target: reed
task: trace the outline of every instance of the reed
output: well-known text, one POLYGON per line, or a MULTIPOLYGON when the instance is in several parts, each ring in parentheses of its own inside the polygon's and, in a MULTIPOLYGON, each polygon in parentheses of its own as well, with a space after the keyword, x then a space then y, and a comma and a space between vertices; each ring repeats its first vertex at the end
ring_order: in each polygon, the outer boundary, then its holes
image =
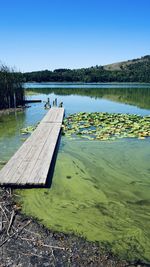
POLYGON ((21 106, 23 105, 24 99, 24 89, 22 84, 23 82, 23 77, 21 73, 17 72, 16 72, 12 69, 11 69, 4 65, 1 65, 0 68, 0 109, 17 108, 15 107, 21 106))

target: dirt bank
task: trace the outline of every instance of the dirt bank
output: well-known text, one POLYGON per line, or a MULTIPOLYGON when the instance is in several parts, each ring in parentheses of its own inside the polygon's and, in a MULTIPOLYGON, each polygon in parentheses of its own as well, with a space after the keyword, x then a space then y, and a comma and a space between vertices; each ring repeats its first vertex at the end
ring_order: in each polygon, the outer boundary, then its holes
POLYGON ((35 266, 39 267, 43 266, 70 267, 86 266, 97 267, 106 267, 145 266, 149 266, 139 263, 130 264, 124 261, 120 261, 109 253, 104 252, 101 246, 97 243, 88 242, 82 238, 77 237, 73 235, 67 235, 62 233, 58 233, 48 230, 31 218, 28 218, 20 214, 20 207, 14 203, 11 189, 5 189, 1 188, 0 191, 0 267, 7 266, 21 266, 25 267, 30 266, 35 266))

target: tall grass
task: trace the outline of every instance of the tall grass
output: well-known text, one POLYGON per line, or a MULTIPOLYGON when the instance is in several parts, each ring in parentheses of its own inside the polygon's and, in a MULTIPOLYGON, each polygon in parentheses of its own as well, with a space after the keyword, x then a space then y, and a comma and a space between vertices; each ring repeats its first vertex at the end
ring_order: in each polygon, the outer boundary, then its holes
POLYGON ((18 72, 16 72, 12 69, 11 69, 4 65, 1 65, 0 68, 0 109, 14 108, 18 106, 23 105, 24 99, 24 90, 22 84, 23 81, 22 74, 18 72))

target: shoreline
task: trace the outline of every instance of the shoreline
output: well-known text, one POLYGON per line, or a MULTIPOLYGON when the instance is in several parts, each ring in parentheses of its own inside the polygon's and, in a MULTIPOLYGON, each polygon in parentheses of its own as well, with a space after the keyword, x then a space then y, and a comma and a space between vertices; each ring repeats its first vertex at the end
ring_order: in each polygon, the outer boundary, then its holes
POLYGON ((22 267, 31 266, 48 266, 68 266, 75 267, 79 266, 104 267, 124 267, 128 266, 132 267, 139 266, 150 266, 141 262, 130 263, 124 260, 120 260, 109 252, 111 251, 106 251, 100 243, 96 242, 90 242, 81 237, 78 237, 72 234, 66 234, 49 230, 35 220, 21 213, 21 208, 18 204, 14 202, 15 193, 12 192, 11 188, 0 188, 0 234, 1 232, 0 250, 1 266, 24 266, 22 267))
POLYGON ((5 115, 9 115, 11 113, 19 112, 24 110, 26 107, 24 106, 22 107, 13 108, 7 109, 0 109, 0 116, 5 115))

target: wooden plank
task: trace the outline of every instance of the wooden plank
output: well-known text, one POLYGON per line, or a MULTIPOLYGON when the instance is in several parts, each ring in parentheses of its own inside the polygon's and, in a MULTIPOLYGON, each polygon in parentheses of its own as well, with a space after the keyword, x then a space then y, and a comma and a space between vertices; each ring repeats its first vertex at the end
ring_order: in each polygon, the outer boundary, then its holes
POLYGON ((62 123, 63 118, 64 114, 64 108, 57 108, 53 107, 52 109, 51 107, 51 112, 48 112, 41 122, 47 123, 45 122, 52 123, 50 122, 58 123, 62 123))
POLYGON ((8 184, 11 180, 12 183, 15 183, 14 176, 15 178, 15 173, 21 164, 22 162, 26 157, 32 148, 32 145, 37 143, 38 136, 42 133, 44 132, 44 133, 48 131, 41 125, 40 124, 37 128, 27 140, 20 148, 15 154, 4 167, 1 171, 0 174, 0 181, 7 182, 8 184), (13 179, 12 177, 13 174, 13 179))
POLYGON ((18 185, 33 184, 45 184, 55 149, 57 141, 59 135, 64 114, 64 108, 52 108, 46 115, 36 129, 9 161, 3 168, 0 172, 0 184, 4 185, 5 184, 14 184, 18 185))
POLYGON ((25 174, 28 170, 28 174, 29 172, 28 179, 32 180, 31 179, 30 175, 31 171, 31 168, 34 167, 34 163, 37 159, 42 150, 43 146, 45 142, 45 138, 47 138, 49 133, 50 128, 49 126, 49 130, 46 124, 45 127, 43 129, 44 135, 43 136, 39 135, 37 141, 31 143, 29 152, 26 155, 22 160, 21 164, 19 166, 18 165, 16 170, 12 175, 11 173, 10 180, 14 183, 18 184, 23 182, 24 184, 24 172, 25 174))
POLYGON ((56 145, 60 130, 60 125, 56 124, 54 124, 51 136, 47 140, 39 157, 34 169, 32 173, 33 178, 34 176, 34 181, 38 181, 39 184, 44 184, 45 182, 45 177, 47 177, 49 171, 50 163, 52 160, 53 155, 56 145))
MULTIPOLYGON (((45 147, 45 152, 43 148, 43 155, 44 159, 45 159, 39 172, 37 177, 39 184, 44 184, 44 181, 45 177, 44 179, 45 175, 47 177, 49 170, 49 168, 47 168, 49 159, 51 159, 51 163, 52 161, 53 156, 56 146, 56 144, 57 140, 54 140, 53 143, 51 141, 50 148, 52 149, 47 150, 47 147, 45 147)), ((58 139, 59 134, 59 130, 58 132, 56 128, 56 135, 58 139)), ((42 157, 40 160, 42 164, 42 157)))
POLYGON ((23 173, 19 178, 17 182, 19 184, 23 183, 22 182, 26 183, 30 183, 33 184, 35 182, 32 173, 35 167, 36 163, 37 162, 39 157, 42 152, 44 146, 46 142, 47 138, 50 138, 53 127, 53 125, 47 125, 49 126, 48 128, 46 124, 45 126, 47 129, 47 135, 45 139, 44 138, 44 142, 41 142, 39 146, 34 146, 33 149, 32 153, 28 159, 26 157, 26 159, 28 163, 27 167, 24 171, 23 173), (29 182, 29 178, 30 176, 30 180, 29 182))

